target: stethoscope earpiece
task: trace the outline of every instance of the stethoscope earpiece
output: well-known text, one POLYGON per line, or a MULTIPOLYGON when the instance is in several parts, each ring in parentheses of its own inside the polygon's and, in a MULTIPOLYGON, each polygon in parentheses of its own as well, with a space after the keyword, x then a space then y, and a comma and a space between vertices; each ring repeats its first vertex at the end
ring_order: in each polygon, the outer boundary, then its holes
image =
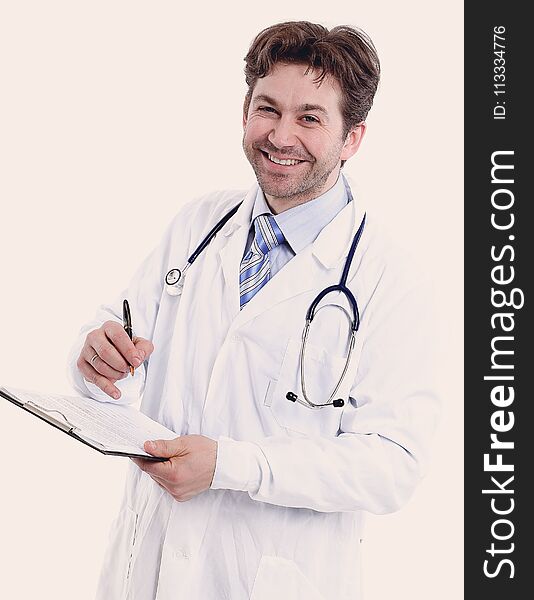
POLYGON ((331 405, 336 408, 340 408, 344 406, 345 403, 343 399, 337 399, 325 404, 313 406, 298 399, 298 397, 295 393, 290 391, 291 392, 287 392, 286 397, 289 401, 294 402, 298 401, 306 406, 310 408, 321 408, 325 406, 331 405))

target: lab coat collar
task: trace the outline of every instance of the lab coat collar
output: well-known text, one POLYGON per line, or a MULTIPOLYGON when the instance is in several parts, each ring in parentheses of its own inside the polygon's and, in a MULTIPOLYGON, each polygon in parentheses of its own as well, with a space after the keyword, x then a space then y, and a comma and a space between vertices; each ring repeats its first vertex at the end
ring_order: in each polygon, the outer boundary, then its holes
POLYGON ((365 208, 361 199, 353 194, 354 185, 351 179, 344 175, 342 175, 348 193, 351 200, 322 231, 312 245, 312 253, 323 265, 326 269, 333 269, 343 260, 347 257, 354 237, 361 223, 365 213, 365 208))
MULTIPOLYGON (((226 237, 231 237, 240 227, 245 227, 247 231, 249 230, 252 216, 252 212, 257 192, 259 187, 257 183, 255 183, 246 194, 239 208, 234 216, 224 227, 220 233, 226 237)), ((243 247, 243 253, 245 248, 243 247)))

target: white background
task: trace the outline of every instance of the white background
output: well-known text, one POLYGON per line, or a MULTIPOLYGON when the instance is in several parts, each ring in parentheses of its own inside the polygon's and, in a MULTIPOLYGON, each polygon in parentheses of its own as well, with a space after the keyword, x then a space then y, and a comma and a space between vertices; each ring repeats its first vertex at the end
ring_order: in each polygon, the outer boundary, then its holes
MULTIPOLYGON (((407 506, 397 514, 368 518, 364 550, 364 587, 367 599, 451 600, 462 597, 462 388, 462 78, 462 4, 458 1, 437 4, 417 0, 364 2, 307 2, 304 7, 289 2, 192 4, 185 9, 176 2, 20 0, 0 3, 0 286, 0 384, 61 393, 70 391, 65 375, 65 357, 78 329, 100 304, 115 297, 181 205, 193 197, 215 189, 249 187, 254 176, 241 151, 241 110, 244 93, 243 58, 257 31, 278 21, 304 19, 329 25, 359 25, 372 36, 382 61, 383 75, 361 151, 345 167, 357 182, 356 192, 434 277, 438 299, 440 339, 440 388, 445 407, 431 471, 407 506)), ((0 503, 0 596, 12 599, 49 598, 92 599, 109 529, 121 496, 126 460, 102 456, 1 400, 0 405, 0 452, 3 458, 0 503)))

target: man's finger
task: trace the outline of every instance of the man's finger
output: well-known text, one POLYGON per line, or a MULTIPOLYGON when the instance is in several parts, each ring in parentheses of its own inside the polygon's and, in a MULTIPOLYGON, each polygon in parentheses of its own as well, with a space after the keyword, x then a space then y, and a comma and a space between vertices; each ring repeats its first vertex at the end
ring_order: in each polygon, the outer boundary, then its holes
POLYGON ((154 346, 152 342, 143 338, 134 337, 133 341, 135 346, 139 352, 143 357, 143 361, 147 359, 151 355, 154 350, 154 346))
MULTIPOLYGON (((128 371, 120 371, 113 368, 99 356, 95 348, 88 345, 82 350, 81 356, 99 373, 108 379, 119 380, 123 378, 127 375, 128 371)), ((128 368, 124 360, 123 361, 126 369, 128 368)))
MULTIPOLYGON (((93 348, 100 358, 114 369, 118 371, 125 372, 129 369, 129 364, 116 344, 108 338, 107 334, 100 328, 89 333, 85 344, 84 351, 89 352, 88 346, 93 348)), ((123 333, 130 344, 131 342, 123 329, 123 333)), ((90 357, 85 354, 85 358, 89 360, 92 356, 90 357)))
POLYGON ((176 465, 171 462, 172 461, 157 462, 140 458, 132 458, 131 460, 144 472, 161 482, 173 482, 176 478, 176 465))
POLYGON ((115 399, 119 399, 121 394, 119 389, 109 380, 105 377, 97 372, 86 360, 81 358, 78 361, 78 367, 85 380, 95 385, 105 393, 115 399))
POLYGON ((106 322, 103 327, 106 336, 111 343, 118 351, 127 362, 128 364, 136 368, 143 362, 144 356, 135 346, 124 329, 119 323, 113 322, 106 322))
POLYGON ((183 455, 185 450, 184 443, 180 437, 169 440, 162 440, 164 439, 156 440, 146 441, 144 445, 145 451, 155 456, 169 458, 175 456, 179 456, 183 455))

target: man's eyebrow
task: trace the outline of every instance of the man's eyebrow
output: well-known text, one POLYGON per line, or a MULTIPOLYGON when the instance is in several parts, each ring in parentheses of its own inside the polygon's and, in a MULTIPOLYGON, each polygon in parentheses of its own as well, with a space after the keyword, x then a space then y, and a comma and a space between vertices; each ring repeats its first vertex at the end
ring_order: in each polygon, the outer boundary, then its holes
POLYGON ((298 107, 299 112, 315 111, 323 114, 328 117, 328 112, 326 108, 320 105, 306 103, 298 107))
MULTIPOLYGON (((324 106, 315 104, 305 103, 296 108, 298 112, 316 111, 321 113, 326 116, 328 116, 328 111, 324 106)), ((277 106, 277 103, 275 99, 265 94, 259 94, 254 97, 254 102, 265 102, 274 106, 277 106)))
POLYGON ((269 96, 264 94, 258 94, 258 95, 254 97, 254 102, 265 102, 274 106, 276 106, 276 100, 269 96))

